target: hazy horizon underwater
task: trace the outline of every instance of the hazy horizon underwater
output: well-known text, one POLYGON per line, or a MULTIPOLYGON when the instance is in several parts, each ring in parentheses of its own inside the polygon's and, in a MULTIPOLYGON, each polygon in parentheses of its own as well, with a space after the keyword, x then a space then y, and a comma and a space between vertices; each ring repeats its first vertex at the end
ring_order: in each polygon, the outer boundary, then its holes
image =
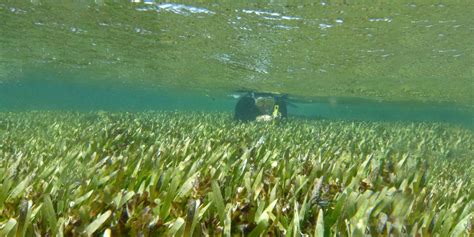
POLYGON ((0 236, 472 236, 474 231, 474 47, 471 42, 474 37, 474 3, 460 0, 391 1, 345 0, 298 1, 187 1, 117 0, 54 1, 50 0, 0 0, 0 170, 0 236))

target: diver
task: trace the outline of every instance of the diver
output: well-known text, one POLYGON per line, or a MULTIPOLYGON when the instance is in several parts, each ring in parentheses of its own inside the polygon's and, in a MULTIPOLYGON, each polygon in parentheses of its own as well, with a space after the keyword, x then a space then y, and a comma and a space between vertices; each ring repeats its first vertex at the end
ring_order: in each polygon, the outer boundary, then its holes
POLYGON ((286 103, 285 96, 272 94, 273 93, 248 93, 240 97, 235 107, 234 119, 245 122, 250 121, 259 121, 266 122, 271 121, 280 120, 287 117, 287 107, 286 103))

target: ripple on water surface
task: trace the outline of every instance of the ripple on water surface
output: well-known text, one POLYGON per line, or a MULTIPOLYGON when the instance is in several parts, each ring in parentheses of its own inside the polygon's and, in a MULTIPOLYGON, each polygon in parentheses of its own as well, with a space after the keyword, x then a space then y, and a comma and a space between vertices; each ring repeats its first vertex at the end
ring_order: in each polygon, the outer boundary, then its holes
POLYGON ((33 4, 19 1, 0 3, 0 12, 5 19, 1 36, 3 58, 0 62, 2 81, 21 76, 21 70, 31 67, 57 68, 77 73, 82 70, 96 73, 96 79, 142 82, 146 84, 182 87, 233 89, 246 88, 295 94, 305 96, 349 96, 388 100, 439 101, 473 104, 472 49, 471 40, 474 36, 471 17, 472 7, 454 0, 448 0, 442 4, 420 3, 388 3, 381 5, 358 3, 343 4, 335 1, 323 1, 316 3, 267 3, 244 3, 234 2, 206 4, 198 3, 165 3, 154 1, 138 1, 134 3, 112 3, 101 1, 89 5, 33 1, 33 4))

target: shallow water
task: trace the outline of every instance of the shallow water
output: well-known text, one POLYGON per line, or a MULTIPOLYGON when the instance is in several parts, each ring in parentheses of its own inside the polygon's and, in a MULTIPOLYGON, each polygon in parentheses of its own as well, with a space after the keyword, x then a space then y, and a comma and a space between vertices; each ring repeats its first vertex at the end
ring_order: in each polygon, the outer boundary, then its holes
MULTIPOLYGON (((0 111, 46 110, 85 111, 95 110, 114 111, 125 111, 172 110, 219 112, 228 112, 230 117, 234 109, 239 93, 217 93, 211 90, 156 88, 145 88, 141 86, 105 83, 81 83, 79 78, 73 78, 67 81, 49 73, 39 74, 35 71, 34 75, 28 75, 23 79, 16 82, 6 82, 0 88, 0 111)), ((468 128, 474 128, 474 114, 471 107, 448 103, 393 102, 369 100, 339 97, 315 97, 311 98, 290 96, 288 110, 290 116, 317 119, 364 121, 396 121, 419 122, 443 122, 462 125, 468 128)))
POLYGON ((286 93, 304 103, 290 110, 292 114, 315 117, 373 120, 453 121, 472 125, 474 55, 471 40, 474 36, 473 4, 466 1, 399 1, 392 3, 376 3, 368 1, 341 1, 293 2, 281 1, 247 3, 236 1, 218 3, 194 2, 178 2, 80 1, 33 1, 0 1, 0 16, 2 20, 0 43, 0 84, 2 109, 102 109, 116 110, 165 109, 232 110, 235 102, 231 95, 240 89, 286 93))
MULTIPOLYGON (((466 0, 426 0, 376 1, 372 0, 268 1, 184 1, 174 2, 107 0, 56 1, 36 0, 0 0, 0 175, 0 236, 94 236, 235 236, 298 236, 361 236, 365 235, 414 236, 474 236, 474 205, 472 187, 474 168, 474 47, 471 42, 474 37, 474 4, 466 0), (288 118, 267 123, 239 123, 232 118, 237 99, 249 92, 277 93, 287 99, 288 118)), ((268 100, 261 102, 276 114, 286 101, 268 100)), ((257 103, 249 98, 249 114, 255 115, 257 103)))

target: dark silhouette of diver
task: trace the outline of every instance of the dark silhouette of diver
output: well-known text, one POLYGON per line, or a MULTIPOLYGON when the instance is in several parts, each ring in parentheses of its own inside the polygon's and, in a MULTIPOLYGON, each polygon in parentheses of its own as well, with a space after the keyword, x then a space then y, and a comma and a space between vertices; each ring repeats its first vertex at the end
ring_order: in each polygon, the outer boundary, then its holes
POLYGON ((249 93, 241 97, 240 97, 235 107, 234 119, 245 122, 250 121, 269 121, 282 119, 287 117, 287 106, 285 96, 271 94, 269 93, 249 93))

